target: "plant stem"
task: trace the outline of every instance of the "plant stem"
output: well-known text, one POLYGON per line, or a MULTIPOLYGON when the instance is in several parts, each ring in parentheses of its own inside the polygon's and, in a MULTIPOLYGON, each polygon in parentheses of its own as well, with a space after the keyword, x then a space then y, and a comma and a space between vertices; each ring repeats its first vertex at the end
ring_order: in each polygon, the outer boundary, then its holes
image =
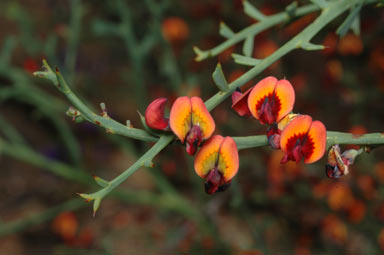
POLYGON ((161 136, 159 140, 141 157, 132 165, 122 173, 111 181, 110 180, 109 185, 95 193, 92 194, 93 197, 101 198, 101 199, 119 185, 135 172, 142 166, 148 166, 152 164, 152 159, 164 148, 174 139, 174 135, 165 135, 161 136))
MULTIPOLYGON (((207 100, 205 103, 209 111, 213 110, 216 106, 225 100, 229 96, 230 96, 235 89, 242 86, 255 77, 269 66, 282 57, 293 50, 301 47, 309 43, 312 38, 323 28, 341 14, 350 8, 355 4, 355 1, 347 0, 342 0, 340 1, 332 1, 328 2, 328 7, 324 9, 319 17, 302 31, 268 57, 260 61, 259 64, 249 70, 236 80, 229 84, 229 89, 225 92, 219 92, 207 100)), ((377 1, 372 0, 370 1, 365 1, 364 4, 372 3, 377 1)))
MULTIPOLYGON (((384 133, 373 133, 361 135, 354 135, 350 133, 339 132, 333 131, 327 131, 327 148, 328 148, 336 144, 361 145, 370 145, 368 146, 383 145, 384 143, 384 133)), ((268 146, 268 138, 264 135, 255 135, 257 136, 237 137, 233 137, 236 143, 239 150, 258 147, 264 146, 268 146)))
POLYGON ((311 4, 299 8, 294 12, 293 16, 289 16, 289 14, 285 11, 274 15, 266 16, 263 20, 249 26, 240 31, 233 36, 222 43, 211 49, 207 50, 197 50, 198 54, 195 60, 197 61, 201 61, 207 58, 216 56, 225 50, 251 36, 255 36, 260 33, 278 24, 283 23, 289 21, 293 17, 297 17, 305 15, 312 12, 320 10, 321 7, 311 4))

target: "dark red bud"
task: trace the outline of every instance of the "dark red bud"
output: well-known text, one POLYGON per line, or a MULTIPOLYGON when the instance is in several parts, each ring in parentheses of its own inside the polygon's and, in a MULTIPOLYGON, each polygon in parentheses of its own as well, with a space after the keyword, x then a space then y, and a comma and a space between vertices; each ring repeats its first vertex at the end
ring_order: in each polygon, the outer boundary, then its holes
POLYGON ((240 116, 247 116, 245 117, 251 116, 251 113, 248 107, 248 96, 251 91, 251 89, 249 89, 244 93, 242 93, 238 91, 233 92, 232 95, 232 109, 236 111, 240 116))
POLYGON ((187 136, 186 141, 186 150, 189 155, 193 155, 196 153, 197 149, 197 148, 201 143, 202 139, 202 135, 200 127, 197 125, 193 125, 187 136))
POLYGON ((169 122, 168 118, 164 118, 164 111, 165 105, 167 101, 167 98, 157 98, 149 104, 145 112, 145 119, 147 126, 153 129, 161 130, 165 130, 168 128, 169 122))
POLYGON ((230 183, 225 183, 224 178, 217 168, 215 166, 215 168, 211 170, 208 174, 206 178, 205 186, 205 190, 207 194, 214 194, 212 193, 223 191, 227 189, 230 185, 230 183))

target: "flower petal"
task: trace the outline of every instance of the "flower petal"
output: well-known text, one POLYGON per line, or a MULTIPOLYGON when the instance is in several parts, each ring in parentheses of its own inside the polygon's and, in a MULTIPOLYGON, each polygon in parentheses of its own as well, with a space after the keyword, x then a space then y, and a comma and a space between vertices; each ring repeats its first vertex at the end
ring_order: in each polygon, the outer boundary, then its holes
POLYGON ((235 142, 232 137, 225 137, 220 147, 218 165, 217 164, 218 170, 218 171, 222 173, 225 181, 227 182, 231 180, 236 174, 238 170, 239 166, 239 160, 237 147, 235 142))
POLYGON ((295 93, 293 88, 291 84, 288 80, 283 79, 278 81, 275 88, 275 97, 279 100, 280 104, 280 108, 277 114, 276 122, 278 122, 283 118, 290 112, 292 111, 295 100, 295 93))
POLYGON ((191 128, 192 111, 192 107, 191 100, 189 97, 185 96, 184 97, 180 97, 176 99, 172 106, 170 113, 170 116, 169 123, 172 130, 182 143, 184 143, 185 138, 191 128))
POLYGON ((251 93, 252 87, 245 92, 243 93, 237 91, 233 92, 232 97, 232 109, 237 112, 239 116, 251 116, 251 113, 248 107, 248 98, 250 91, 251 93))
POLYGON ((221 135, 215 135, 205 142, 204 144, 201 148, 196 155, 194 163, 195 172, 202 178, 205 178, 210 171, 216 167, 216 164, 218 159, 220 146, 222 143, 224 139, 221 135))
POLYGON ((286 126, 281 135, 280 144, 281 149, 285 152, 290 151, 292 150, 295 145, 297 141, 297 139, 303 139, 306 135, 311 126, 312 120, 312 118, 308 115, 300 115, 295 118, 286 126))
POLYGON ((270 77, 265 78, 257 83, 253 88, 248 97, 248 106, 251 113, 256 119, 260 119, 259 112, 266 98, 273 94, 277 80, 275 77, 270 76, 270 77))
POLYGON ((207 139, 211 136, 215 129, 215 123, 211 115, 207 109, 203 101, 200 97, 193 97, 189 100, 191 100, 192 110, 192 125, 197 125, 199 126, 202 133, 202 137, 203 139, 207 139))
POLYGON ((158 98, 151 102, 148 106, 145 112, 145 121, 148 127, 152 128, 153 129, 164 130, 168 127, 169 121, 168 119, 164 117, 164 110, 166 103, 168 99, 161 97, 163 98, 158 98))
POLYGON ((313 121, 309 131, 307 135, 307 139, 303 147, 302 151, 304 155, 304 163, 309 164, 314 162, 318 160, 324 155, 326 147, 326 129, 322 122, 318 121, 313 121))

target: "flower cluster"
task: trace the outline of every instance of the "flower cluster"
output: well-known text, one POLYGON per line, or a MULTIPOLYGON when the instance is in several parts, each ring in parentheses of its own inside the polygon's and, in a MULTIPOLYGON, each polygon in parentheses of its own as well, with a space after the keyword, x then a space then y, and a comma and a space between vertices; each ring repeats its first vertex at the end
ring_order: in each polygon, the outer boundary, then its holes
MULTIPOLYGON (((184 96, 176 99, 171 108, 169 118, 165 117, 164 111, 167 98, 159 98, 153 101, 147 108, 145 114, 145 120, 148 127, 152 129, 167 131, 171 130, 183 144, 186 143, 186 152, 192 156, 196 154, 194 166, 196 173, 205 180, 205 190, 209 195, 228 188, 239 167, 238 151, 235 141, 230 137, 223 137, 219 135, 212 136, 215 130, 215 123, 201 98, 184 96)), ((317 161, 324 155, 326 146, 326 130, 321 121, 313 121, 309 115, 292 114, 295 98, 295 92, 289 80, 278 80, 274 77, 267 77, 245 92, 235 91, 232 96, 232 108, 241 116, 252 116, 260 121, 260 123, 269 125, 267 132, 268 141, 273 148, 282 150, 285 154, 280 163, 285 163, 290 160, 298 162, 302 160, 308 164, 317 161)))
POLYGON ((291 83, 287 80, 278 80, 274 77, 270 76, 262 80, 244 93, 237 91, 232 94, 232 108, 241 116, 252 116, 260 121, 260 123, 269 125, 267 132, 268 141, 271 146, 276 149, 280 148, 285 154, 280 163, 285 163, 290 160, 298 162, 302 159, 308 164, 317 161, 324 155, 326 146, 326 127, 319 121, 313 121, 309 115, 302 115, 292 113, 295 100, 295 93, 291 83))
POLYGON ((239 166, 238 152, 236 144, 231 137, 223 137, 219 135, 215 135, 211 137, 215 129, 215 123, 201 98, 184 96, 176 99, 171 108, 169 118, 165 118, 164 110, 167 98, 159 98, 153 101, 147 108, 145 114, 146 125, 150 128, 165 131, 171 130, 178 138, 182 144, 186 143, 186 149, 187 153, 193 156, 197 153, 194 165, 196 173, 205 180, 205 189, 208 194, 212 194, 219 191, 223 191, 229 187, 232 179, 237 173, 239 166), (198 152, 197 151, 200 145, 204 144, 198 152))

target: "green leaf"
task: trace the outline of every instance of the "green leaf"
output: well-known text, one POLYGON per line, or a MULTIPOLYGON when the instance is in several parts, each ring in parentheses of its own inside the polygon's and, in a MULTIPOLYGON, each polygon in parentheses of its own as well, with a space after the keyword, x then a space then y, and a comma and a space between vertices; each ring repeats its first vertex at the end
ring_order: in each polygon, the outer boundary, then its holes
POLYGON ((243 1, 244 12, 249 16, 257 20, 262 21, 266 19, 267 17, 263 14, 260 11, 247 1, 243 1))
POLYGON ((328 5, 327 1, 325 0, 310 0, 312 3, 318 6, 322 9, 326 8, 328 5))
POLYGON ((220 22, 220 27, 219 31, 220 35, 228 39, 232 37, 235 33, 223 22, 220 22))
POLYGON ((354 20, 351 25, 351 29, 355 35, 360 35, 360 15, 358 15, 354 20))
POLYGON ((298 5, 297 1, 294 1, 286 7, 285 10, 291 18, 292 17, 294 16, 297 9, 298 5))
POLYGON ((93 176, 93 177, 95 181, 99 186, 104 187, 108 186, 110 183, 107 181, 97 176, 93 176))
POLYGON ((342 24, 340 25, 336 31, 336 35, 337 33, 341 38, 345 36, 348 31, 351 27, 355 19, 357 18, 362 6, 362 2, 361 1, 358 5, 351 9, 350 13, 349 14, 342 24))
POLYGON ((302 49, 310 51, 321 50, 325 49, 325 46, 323 45, 313 44, 309 42, 305 42, 301 44, 301 47, 302 49))
POLYGON ((236 54, 232 54, 232 56, 235 62, 242 65, 251 66, 256 66, 261 60, 259 59, 248 57, 242 55, 236 54))
POLYGON ((199 62, 209 57, 210 57, 209 51, 204 51, 200 49, 196 46, 194 46, 193 49, 196 55, 195 60, 195 61, 199 62))
POLYGON ((252 57, 251 56, 253 52, 254 46, 254 36, 252 35, 250 36, 248 36, 245 40, 243 46, 243 54, 248 57, 252 57))
POLYGON ((97 198, 94 200, 93 207, 93 215, 94 217, 99 207, 101 202, 101 198, 97 198))
POLYGON ((229 89, 228 84, 225 77, 220 63, 218 63, 215 70, 212 75, 213 80, 216 85, 220 90, 220 91, 224 92, 228 90, 229 89))

